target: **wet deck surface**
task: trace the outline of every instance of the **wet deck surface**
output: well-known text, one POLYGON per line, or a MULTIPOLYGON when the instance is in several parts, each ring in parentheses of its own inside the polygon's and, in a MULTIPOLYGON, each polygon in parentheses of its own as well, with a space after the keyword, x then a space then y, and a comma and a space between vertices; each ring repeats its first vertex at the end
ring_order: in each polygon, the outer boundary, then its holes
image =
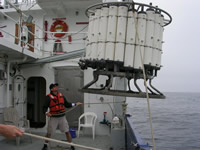
MULTIPOLYGON (((32 138, 32 144, 30 137, 26 136, 23 136, 20 141, 20 145, 18 147, 16 144, 16 140, 14 139, 4 139, 0 140, 0 150, 41 150, 43 146, 44 142, 45 141, 40 139, 34 138, 32 138)), ((86 135, 80 135, 80 137, 78 138, 73 138, 73 143, 82 145, 96 148, 104 150, 109 150, 111 146, 110 136, 96 136, 94 140, 93 141, 92 136, 86 135)), ((69 149, 69 146, 67 145, 59 144, 52 142, 51 141, 49 150, 65 150, 69 149)), ((66 141, 65 135, 63 134, 56 134, 51 138, 63 141, 66 141)), ((38 135, 42 136, 46 135, 43 133, 32 133, 38 135)), ((76 150, 80 150, 84 148, 76 148, 76 150)))

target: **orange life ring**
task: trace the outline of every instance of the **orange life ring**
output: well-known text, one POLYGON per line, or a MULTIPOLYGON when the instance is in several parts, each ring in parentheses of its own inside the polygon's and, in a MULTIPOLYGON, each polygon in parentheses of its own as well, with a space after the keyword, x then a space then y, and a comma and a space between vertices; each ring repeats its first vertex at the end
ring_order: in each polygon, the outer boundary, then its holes
MULTIPOLYGON (((57 30, 62 30, 59 32, 68 32, 68 26, 64 21, 60 20, 56 20, 56 22, 55 20, 51 26, 50 31, 53 32, 57 32, 57 30)), ((54 36, 59 38, 63 37, 66 33, 54 33, 54 36)))

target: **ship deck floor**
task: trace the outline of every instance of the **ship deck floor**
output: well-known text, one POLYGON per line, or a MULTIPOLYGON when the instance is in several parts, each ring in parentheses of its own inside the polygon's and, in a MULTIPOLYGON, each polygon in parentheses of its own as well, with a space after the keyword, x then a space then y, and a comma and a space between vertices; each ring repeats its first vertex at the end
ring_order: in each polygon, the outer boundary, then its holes
MULTIPOLYGON (((20 140, 20 145, 16 146, 16 140, 14 139, 4 139, 0 140, 0 149, 3 150, 41 150, 43 146, 44 142, 44 140, 32 137, 32 144, 30 137, 26 136, 23 136, 20 140)), ((109 136, 96 136, 94 140, 93 140, 91 135, 80 135, 80 137, 78 138, 73 138, 73 143, 76 144, 92 147, 104 150, 109 150, 111 146, 111 141, 109 136)), ((47 150, 65 150, 69 149, 69 145, 65 145, 57 143, 51 142, 50 143, 50 148, 47 150)), ((57 140, 66 141, 65 135, 63 134, 56 133, 52 138, 57 140)), ((46 134, 44 133, 32 133, 38 135, 43 136, 46 134)), ((84 148, 81 148, 76 147, 75 146, 76 150, 80 150, 84 148)))

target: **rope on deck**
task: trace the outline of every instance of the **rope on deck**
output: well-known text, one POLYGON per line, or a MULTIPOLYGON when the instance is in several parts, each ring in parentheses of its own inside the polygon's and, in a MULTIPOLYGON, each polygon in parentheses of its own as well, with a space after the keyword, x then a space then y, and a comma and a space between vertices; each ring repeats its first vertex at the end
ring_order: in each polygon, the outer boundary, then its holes
POLYGON ((86 149, 91 150, 101 150, 101 149, 90 147, 82 145, 71 143, 63 141, 57 140, 50 138, 45 137, 33 134, 28 133, 24 133, 24 135, 29 136, 36 138, 45 140, 58 143, 63 144, 64 144, 77 147, 86 149))

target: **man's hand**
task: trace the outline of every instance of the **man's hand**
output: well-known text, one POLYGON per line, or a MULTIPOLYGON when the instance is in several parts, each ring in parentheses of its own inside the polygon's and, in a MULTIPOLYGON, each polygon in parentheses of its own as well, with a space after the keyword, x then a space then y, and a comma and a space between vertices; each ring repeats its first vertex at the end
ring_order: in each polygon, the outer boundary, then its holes
POLYGON ((0 129, 0 134, 7 138, 12 139, 10 138, 15 138, 23 135, 24 131, 21 130, 15 126, 11 125, 0 125, 1 131, 0 129))
POLYGON ((78 102, 77 101, 76 106, 82 105, 84 103, 78 102))
POLYGON ((47 111, 46 116, 51 117, 52 115, 49 111, 48 113, 47 111))

